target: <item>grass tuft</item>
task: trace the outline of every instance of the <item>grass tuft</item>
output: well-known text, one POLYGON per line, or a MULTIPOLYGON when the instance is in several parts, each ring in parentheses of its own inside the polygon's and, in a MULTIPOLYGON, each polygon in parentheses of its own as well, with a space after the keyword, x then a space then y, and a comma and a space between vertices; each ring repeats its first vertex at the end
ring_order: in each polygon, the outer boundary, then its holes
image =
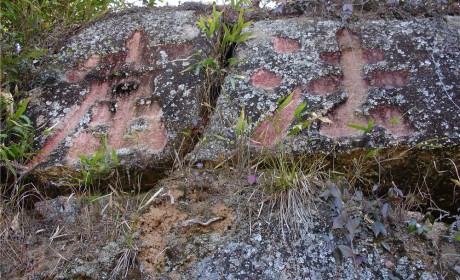
POLYGON ((313 161, 307 159, 305 155, 297 158, 283 151, 285 150, 280 148, 281 153, 276 156, 267 151, 263 163, 266 166, 260 181, 264 196, 267 196, 262 201, 261 205, 268 201, 267 208, 278 213, 277 223, 284 236, 294 235, 295 236, 308 230, 311 226, 312 218, 317 211, 317 199, 326 175, 323 171, 322 159, 318 159, 313 161))

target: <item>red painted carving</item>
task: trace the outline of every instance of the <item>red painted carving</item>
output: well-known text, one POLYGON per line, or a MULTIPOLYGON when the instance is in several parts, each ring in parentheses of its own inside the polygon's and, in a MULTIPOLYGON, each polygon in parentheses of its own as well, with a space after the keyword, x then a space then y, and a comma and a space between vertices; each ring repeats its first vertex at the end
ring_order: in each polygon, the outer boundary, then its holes
MULTIPOLYGON (((339 58, 339 63, 342 69, 343 75, 340 80, 336 77, 330 76, 323 77, 309 83, 308 88, 308 93, 316 95, 323 95, 336 92, 343 90, 349 95, 348 99, 345 103, 340 105, 327 117, 334 122, 330 125, 322 125, 320 130, 321 134, 331 137, 337 137, 353 135, 361 132, 346 125, 348 124, 366 126, 369 121, 367 117, 357 115, 355 111, 360 108, 365 101, 370 87, 380 87, 387 88, 400 87, 405 85, 409 82, 409 77, 408 73, 404 71, 384 72, 385 71, 371 73, 368 78, 364 77, 364 66, 369 63, 372 63, 383 60, 385 56, 383 52, 379 49, 369 50, 362 47, 358 36, 350 32, 346 29, 342 29, 337 32, 337 41, 341 50, 339 58)), ((401 136, 406 135, 412 132, 407 124, 404 128, 400 128, 395 135, 401 136)), ((383 126, 391 132, 396 131, 394 126, 389 126, 387 122, 377 120, 375 124, 383 126)), ((327 53, 320 56, 326 61, 335 62, 335 54, 327 53)), ((382 114, 390 116, 395 114, 394 108, 390 111, 382 114)), ((379 110, 381 111, 390 110, 390 107, 382 106, 379 110)))
POLYGON ((258 146, 271 147, 280 139, 286 134, 288 128, 292 122, 294 118, 294 113, 297 107, 300 103, 301 97, 301 89, 302 88, 298 87, 293 90, 293 96, 290 102, 281 110, 276 111, 273 115, 265 120, 256 128, 252 137, 251 138, 251 145, 258 146))
MULTIPOLYGON (((346 91, 349 97, 345 103, 340 105, 330 114, 326 117, 334 122, 330 125, 322 125, 320 132, 324 135, 331 137, 337 137, 353 135, 361 132, 346 125, 350 124, 367 126, 369 118, 362 116, 358 116, 355 112, 366 100, 369 88, 374 87, 394 88, 406 85, 410 79, 406 71, 380 72, 372 72, 366 80, 363 69, 366 64, 385 60, 385 53, 379 49, 366 49, 362 47, 358 36, 345 29, 337 31, 337 41, 341 52, 327 52, 320 54, 320 58, 328 63, 340 65, 344 76, 328 75, 310 82, 307 86, 307 93, 314 95, 325 95, 342 91, 346 91)), ((271 147, 285 134, 294 117, 293 114, 300 101, 301 88, 296 88, 291 103, 280 111, 278 111, 259 125, 255 130, 251 139, 253 145, 271 147)), ((404 136, 413 132, 405 120, 403 115, 396 106, 379 106, 370 112, 370 118, 375 120, 375 124, 387 128, 390 133, 397 136, 404 136)), ((275 74, 262 68, 251 78, 254 86, 266 88, 276 88, 283 80, 275 74)), ((275 51, 282 52, 289 49, 287 46, 295 44, 282 38, 274 38, 275 51)), ((293 46, 291 50, 297 50, 293 46)))
POLYGON ((364 59, 369 63, 374 63, 385 60, 385 54, 382 50, 378 49, 371 49, 373 50, 365 49, 363 47, 363 51, 364 59))
POLYGON ((386 128, 390 133, 396 136, 404 136, 409 134, 413 132, 412 129, 405 119, 403 114, 397 106, 385 105, 380 105, 369 112, 370 118, 375 120, 375 125, 381 126, 386 128))
POLYGON ((291 39, 279 37, 275 37, 273 41, 274 49, 279 53, 291 53, 299 51, 300 47, 300 45, 298 41, 291 39))
POLYGON ((321 59, 328 63, 333 64, 339 65, 340 63, 340 57, 341 53, 339 52, 324 52, 320 54, 320 59, 321 59))
POLYGON ((267 69, 261 68, 252 76, 252 83, 254 86, 266 89, 272 89, 278 87, 281 83, 282 81, 282 77, 278 76, 276 73, 265 70, 267 69))
POLYGON ((81 65, 75 70, 68 71, 66 75, 68 82, 72 83, 76 83, 82 80, 85 76, 87 74, 100 63, 100 58, 98 55, 94 55, 91 57, 81 65))
POLYGON ((308 84, 308 88, 307 89, 310 94, 315 95, 326 95, 326 94, 338 92, 340 89, 343 81, 343 77, 339 76, 332 75, 328 76, 322 77, 321 78, 313 81, 308 84))
POLYGON ((373 87, 382 87, 388 89, 396 87, 400 87, 405 85, 408 83, 409 77, 408 73, 404 71, 385 72, 381 71, 377 71, 372 73, 369 75, 369 85, 373 87))
POLYGON ((183 44, 148 47, 146 35, 137 30, 126 42, 127 52, 114 53, 102 58, 94 55, 75 69, 67 72, 66 76, 69 83, 78 83, 86 79, 90 81, 90 89, 81 103, 70 108, 66 116, 56 128, 54 133, 47 141, 42 149, 42 153, 33 160, 32 164, 40 162, 56 149, 64 142, 71 145, 67 154, 67 160, 71 162, 77 159, 79 154, 89 154, 95 152, 101 146, 97 130, 99 126, 106 126, 107 141, 109 146, 116 149, 134 147, 141 147, 154 153, 160 152, 165 146, 167 142, 166 129, 161 119, 163 113, 159 104, 150 100, 153 90, 153 81, 160 71, 155 69, 155 62, 167 56, 171 60, 191 50, 192 46, 183 44), (116 74, 120 72, 131 73, 129 77, 122 77, 116 74), (82 126, 82 120, 89 115, 91 120, 82 126), (144 97, 147 101, 140 105, 136 102, 144 97))

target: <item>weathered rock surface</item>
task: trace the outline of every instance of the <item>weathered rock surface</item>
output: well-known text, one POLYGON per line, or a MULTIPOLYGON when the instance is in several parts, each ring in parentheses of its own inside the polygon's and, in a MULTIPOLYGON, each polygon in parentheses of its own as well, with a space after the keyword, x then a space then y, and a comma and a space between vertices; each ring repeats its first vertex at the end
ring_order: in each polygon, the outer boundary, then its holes
POLYGON ((455 167, 447 160, 460 161, 460 40, 457 16, 443 19, 421 19, 413 21, 369 21, 343 26, 342 22, 314 20, 306 18, 268 20, 255 22, 249 30, 253 32, 254 39, 241 44, 236 50, 235 58, 244 61, 233 66, 226 81, 224 93, 219 97, 214 115, 202 141, 196 147, 190 158, 203 161, 221 161, 232 157, 235 153, 236 125, 243 109, 249 125, 246 133, 250 135, 250 144, 256 154, 264 147, 300 154, 329 154, 325 161, 331 169, 344 174, 355 174, 390 188, 395 181, 406 193, 420 186, 429 186, 432 197, 442 208, 456 210, 459 204, 452 201, 452 191, 460 193, 451 180, 455 175, 455 167), (304 128, 293 136, 286 136, 300 124, 311 119, 312 125, 304 128), (285 98, 292 93, 292 101, 280 110, 280 98, 285 98), (296 110, 302 102, 307 102, 303 111, 296 117, 296 110), (375 123, 368 132, 364 132, 372 119, 375 123), (323 116, 334 123, 328 124, 318 118, 323 116), (352 128, 347 125, 358 125, 362 129, 352 128), (377 152, 375 160, 369 153, 377 152))
MULTIPOLYGON (((453 170, 459 159, 460 127, 460 37, 457 18, 404 21, 370 21, 345 27, 339 22, 295 18, 254 22, 254 39, 239 46, 235 57, 246 61, 232 67, 204 137, 190 157, 199 161, 217 161, 234 149, 235 127, 243 107, 252 132, 250 145, 255 151, 282 143, 285 150, 304 153, 344 152, 333 162, 365 183, 374 182, 412 186, 426 184, 433 189, 430 180, 438 180, 437 171, 453 170), (332 124, 317 121, 294 136, 285 137, 297 123, 313 118, 314 114, 330 119, 332 124), (387 154, 373 165, 363 160, 363 153, 378 147, 388 148, 387 154), (366 127, 372 118, 375 126, 368 132, 350 128, 347 123, 366 127), (292 93, 292 101, 280 110, 278 99, 292 93), (428 172, 422 164, 430 164, 441 157, 455 160, 444 160, 428 172), (302 100, 307 105, 297 120, 294 114, 302 100), (374 180, 365 181, 364 173, 370 169, 374 180), (387 166, 394 158, 402 159, 396 167, 387 166), (441 150, 431 150, 430 144, 441 146, 441 150)), ((166 168, 181 145, 181 132, 193 129, 199 120, 201 111, 200 79, 191 72, 181 72, 191 64, 186 58, 207 46, 195 23, 199 15, 192 11, 155 10, 143 9, 106 18, 83 30, 71 39, 56 56, 55 67, 45 73, 43 86, 32 92, 32 117, 42 129, 53 127, 54 132, 39 144, 43 151, 33 162, 42 170, 54 169, 57 178, 78 164, 79 154, 91 155, 101 147, 101 136, 106 135, 107 145, 116 150, 122 164, 131 168, 141 167, 166 168)), ((425 240, 418 236, 408 235, 399 227, 388 227, 390 248, 386 248, 367 232, 355 243, 355 251, 366 257, 369 264, 358 266, 348 257, 341 265, 333 257, 334 249, 342 242, 331 228, 331 214, 322 204, 308 217, 309 227, 297 238, 284 240, 279 230, 278 210, 261 204, 265 199, 256 188, 225 174, 221 177, 219 171, 198 169, 193 176, 182 175, 162 182, 166 190, 151 208, 139 218, 128 228, 131 235, 139 226, 143 247, 138 256, 141 270, 160 279, 442 279, 438 269, 443 255, 438 246, 450 245, 444 240, 425 240)), ((56 270, 57 265, 35 270, 37 278, 107 277, 125 252, 135 254, 137 249, 112 236, 112 225, 100 218, 86 220, 85 203, 59 198, 49 203, 36 203, 36 211, 43 216, 47 227, 34 232, 45 233, 38 242, 44 247, 52 240, 61 248, 73 244, 64 257, 66 264, 56 270), (86 265, 80 245, 94 238, 99 249, 86 265), (76 221, 105 234, 86 235, 71 227, 76 221), (55 224, 70 226, 69 238, 51 238, 58 228, 55 224), (114 241, 105 245, 107 235, 114 241), (83 258, 69 259, 78 254, 83 258)), ((456 207, 457 188, 449 188, 447 204, 456 207)), ((443 181, 452 184, 453 173, 443 172, 443 181)), ((442 195, 447 194, 445 185, 434 185, 442 195)), ((459 255, 457 244, 447 252, 459 255)), ((106 213, 98 208, 94 213, 106 213)), ((458 266, 456 261, 448 264, 458 266)))
POLYGON ((412 21, 371 21, 344 26, 338 21, 318 21, 305 18, 270 20, 256 22, 250 29, 255 38, 239 46, 235 57, 245 61, 233 67, 225 85, 226 95, 222 95, 218 101, 215 115, 207 132, 207 141, 196 148, 196 158, 204 160, 214 160, 230 148, 225 141, 214 136, 227 137, 228 132, 222 131, 222 127, 235 127, 243 105, 253 133, 251 145, 270 147, 283 141, 297 151, 327 152, 333 150, 346 151, 356 147, 392 147, 400 145, 414 146, 427 140, 436 139, 436 144, 449 147, 456 146, 460 143, 460 47, 460 38, 455 16, 445 20, 423 19, 412 21), (326 117, 334 123, 328 124, 317 121, 293 137, 284 137, 298 122, 312 118, 313 114, 326 117), (350 124, 367 127, 370 120, 375 120, 373 130, 369 134, 346 125, 350 124), (295 108, 304 100, 307 104, 299 121, 294 118, 295 108), (279 112, 279 99, 286 97, 293 92, 292 102, 279 112))
POLYGON ((44 86, 32 92, 31 111, 38 128, 52 128, 53 132, 39 144, 43 152, 34 159, 33 164, 41 164, 41 167, 52 167, 57 165, 72 166, 79 161, 79 154, 92 155, 101 147, 101 136, 106 134, 107 146, 116 150, 122 164, 131 167, 166 167, 159 163, 170 162, 181 143, 182 132, 193 128, 197 121, 200 113, 200 78, 191 72, 181 72, 191 64, 186 58, 207 46, 195 22, 198 16, 194 11, 146 9, 137 9, 106 18, 83 30, 71 38, 54 58, 50 66, 51 70, 43 74, 44 86))

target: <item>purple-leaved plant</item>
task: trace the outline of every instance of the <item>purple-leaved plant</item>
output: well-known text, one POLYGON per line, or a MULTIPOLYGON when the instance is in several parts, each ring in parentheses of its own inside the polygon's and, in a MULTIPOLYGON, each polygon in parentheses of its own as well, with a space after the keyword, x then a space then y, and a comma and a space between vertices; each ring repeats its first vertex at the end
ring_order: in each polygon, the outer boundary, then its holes
POLYGON ((257 184, 258 180, 258 176, 254 174, 251 174, 247 176, 247 181, 249 185, 253 185, 257 184))

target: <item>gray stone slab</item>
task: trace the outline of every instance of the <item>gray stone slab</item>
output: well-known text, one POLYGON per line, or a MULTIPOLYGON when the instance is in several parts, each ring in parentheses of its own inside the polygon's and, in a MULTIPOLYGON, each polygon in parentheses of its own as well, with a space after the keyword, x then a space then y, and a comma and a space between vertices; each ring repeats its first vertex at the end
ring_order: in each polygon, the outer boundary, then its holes
POLYGON ((187 58, 198 51, 207 47, 205 40, 196 24, 196 19, 200 16, 194 11, 189 11, 166 9, 144 9, 133 10, 107 17, 83 29, 66 43, 58 53, 49 58, 48 71, 41 73, 42 85, 31 92, 31 106, 32 118, 41 130, 52 128, 52 132, 40 141, 39 146, 43 152, 34 159, 32 164, 40 164, 42 168, 60 165, 73 166, 78 163, 80 155, 92 155, 101 147, 101 136, 106 134, 107 146, 116 150, 121 163, 129 167, 165 167, 164 163, 171 162, 175 151, 179 150, 182 138, 182 132, 191 129, 195 125, 201 109, 200 98, 202 94, 200 77, 190 72, 182 72, 192 63, 187 58))
POLYGON ((445 19, 423 19, 412 21, 369 21, 343 26, 341 22, 331 21, 320 21, 303 18, 280 19, 255 22, 249 30, 253 32, 254 39, 238 46, 235 57, 245 61, 234 65, 226 81, 224 94, 219 97, 216 112, 206 133, 206 140, 195 149, 194 158, 201 160, 214 160, 235 147, 215 135, 231 138, 243 105, 252 130, 251 143, 253 147, 272 147, 277 143, 283 143, 298 151, 326 152, 334 148, 344 152, 357 147, 394 147, 400 145, 413 146, 434 138, 436 144, 445 147, 456 147, 460 141, 460 37, 455 23, 456 16, 445 19), (315 115, 328 118, 334 124, 327 124, 318 120, 292 137, 285 137, 299 122, 314 118, 315 115), (375 120, 371 133, 366 133, 346 125, 367 126, 370 120, 375 120), (303 100, 307 104, 299 121, 294 118, 294 110, 303 100), (279 99, 287 96, 293 92, 292 102, 279 112, 279 99))

